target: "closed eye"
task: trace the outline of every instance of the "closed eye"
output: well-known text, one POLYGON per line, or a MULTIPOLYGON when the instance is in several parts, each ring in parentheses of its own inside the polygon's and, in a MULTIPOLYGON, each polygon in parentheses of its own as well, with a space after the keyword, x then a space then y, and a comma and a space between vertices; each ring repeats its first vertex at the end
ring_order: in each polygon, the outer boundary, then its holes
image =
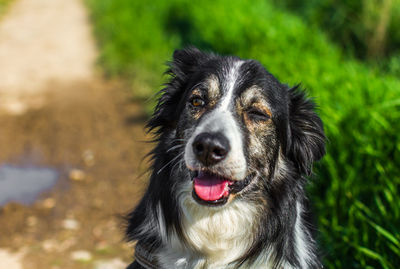
POLYGON ((266 121, 270 119, 271 118, 270 115, 260 110, 253 108, 252 108, 248 110, 247 113, 250 118, 255 121, 266 121))

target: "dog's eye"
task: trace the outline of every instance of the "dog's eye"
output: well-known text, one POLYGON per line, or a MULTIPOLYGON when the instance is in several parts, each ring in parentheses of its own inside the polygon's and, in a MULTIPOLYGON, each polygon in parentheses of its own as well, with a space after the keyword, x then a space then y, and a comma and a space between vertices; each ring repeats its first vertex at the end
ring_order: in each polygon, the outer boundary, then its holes
POLYGON ((199 107, 204 107, 205 105, 205 101, 201 98, 196 96, 196 97, 191 98, 190 100, 190 104, 194 107, 201 108, 199 107))
POLYGON ((254 108, 252 108, 248 110, 247 113, 252 120, 257 121, 266 121, 270 119, 270 115, 264 112, 254 108))

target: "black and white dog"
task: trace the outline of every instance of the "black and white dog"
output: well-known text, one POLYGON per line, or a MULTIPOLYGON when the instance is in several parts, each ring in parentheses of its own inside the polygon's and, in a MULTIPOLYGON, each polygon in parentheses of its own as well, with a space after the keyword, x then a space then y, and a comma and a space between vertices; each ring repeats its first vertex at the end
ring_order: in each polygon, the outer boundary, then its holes
POLYGON ((291 88, 281 83, 256 61, 202 52, 195 48, 175 51, 168 73, 172 77, 162 91, 156 110, 147 127, 155 133, 157 144, 151 154, 153 158, 152 173, 147 191, 138 206, 128 217, 127 235, 129 240, 136 241, 136 261, 128 268, 321 268, 316 252, 315 244, 306 221, 305 176, 310 175, 313 162, 318 160, 325 154, 325 139, 322 122, 314 110, 314 105, 298 87, 291 88))

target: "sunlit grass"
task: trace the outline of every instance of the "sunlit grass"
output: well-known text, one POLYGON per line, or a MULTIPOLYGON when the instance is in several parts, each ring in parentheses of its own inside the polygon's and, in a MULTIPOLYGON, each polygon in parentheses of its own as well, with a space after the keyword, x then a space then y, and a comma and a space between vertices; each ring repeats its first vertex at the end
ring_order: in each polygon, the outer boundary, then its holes
POLYGON ((6 10, 6 9, 8 6, 11 1, 12 3, 12 0, 0 0, 0 16, 2 16, 6 10))
POLYGON ((292 85, 301 82, 319 104, 319 112, 324 122, 329 141, 327 145, 328 154, 315 170, 316 175, 309 187, 312 203, 318 219, 319 238, 325 266, 329 268, 396 268, 400 263, 400 204, 398 200, 400 190, 400 79, 393 76, 384 76, 374 73, 367 66, 347 57, 335 46, 331 44, 320 30, 305 24, 297 17, 287 13, 262 0, 251 1, 225 0, 204 1, 174 0, 170 1, 86 0, 91 10, 101 53, 99 62, 109 76, 120 76, 145 86, 140 89, 152 89, 144 94, 150 95, 159 89, 164 78, 160 75, 165 69, 164 63, 169 60, 174 49, 190 44, 221 53, 234 54, 247 58, 258 59, 279 79, 292 85))

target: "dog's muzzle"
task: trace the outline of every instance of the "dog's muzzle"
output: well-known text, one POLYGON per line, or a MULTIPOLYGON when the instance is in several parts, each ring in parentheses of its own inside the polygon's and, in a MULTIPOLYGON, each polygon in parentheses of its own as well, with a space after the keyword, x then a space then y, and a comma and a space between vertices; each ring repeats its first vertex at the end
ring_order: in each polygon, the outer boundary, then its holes
POLYGON ((222 132, 204 132, 197 135, 192 143, 192 148, 194 156, 201 165, 200 169, 195 171, 193 177, 193 189, 192 196, 197 202, 204 205, 213 206, 223 205, 228 201, 230 194, 240 192, 250 181, 248 177, 243 180, 234 180, 225 174, 219 163, 225 160, 230 152, 231 148, 228 138, 222 132))

